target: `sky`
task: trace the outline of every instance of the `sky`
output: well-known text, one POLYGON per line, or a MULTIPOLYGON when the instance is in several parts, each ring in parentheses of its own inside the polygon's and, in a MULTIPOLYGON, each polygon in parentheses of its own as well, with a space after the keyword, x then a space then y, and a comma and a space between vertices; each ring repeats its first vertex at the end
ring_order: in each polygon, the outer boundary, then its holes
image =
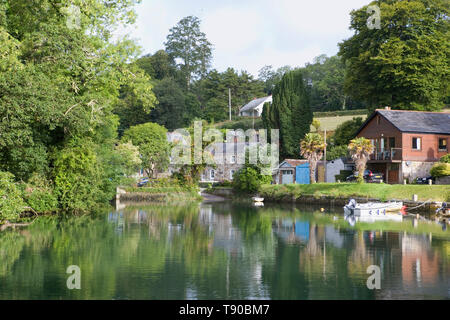
POLYGON ((331 56, 338 52, 338 43, 354 34, 349 28, 351 10, 361 8, 372 0, 204 0, 143 0, 136 8, 138 18, 134 26, 118 31, 120 35, 127 34, 141 46, 143 54, 153 53, 164 48, 164 43, 171 28, 184 17, 194 15, 201 19, 201 29, 206 35, 209 41, 214 45, 212 67, 221 72, 230 67, 240 71, 245 70, 256 76, 261 68, 269 64, 276 68, 288 65, 301 68, 305 63, 313 61, 314 57, 324 54, 331 56))

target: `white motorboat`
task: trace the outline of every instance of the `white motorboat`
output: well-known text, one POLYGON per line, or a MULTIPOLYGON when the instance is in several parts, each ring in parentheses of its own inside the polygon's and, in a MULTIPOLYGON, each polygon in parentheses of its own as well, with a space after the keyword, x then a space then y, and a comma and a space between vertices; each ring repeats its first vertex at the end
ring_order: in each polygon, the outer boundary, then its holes
POLYGON ((371 202, 363 204, 359 204, 352 198, 349 203, 344 208, 344 212, 346 217, 353 217, 362 222, 369 222, 383 220, 389 220, 402 221, 403 219, 402 210, 404 206, 402 202, 398 202, 378 203, 371 202))
POLYGON ((253 202, 257 203, 261 203, 264 202, 264 198, 256 197, 254 197, 252 198, 253 202))

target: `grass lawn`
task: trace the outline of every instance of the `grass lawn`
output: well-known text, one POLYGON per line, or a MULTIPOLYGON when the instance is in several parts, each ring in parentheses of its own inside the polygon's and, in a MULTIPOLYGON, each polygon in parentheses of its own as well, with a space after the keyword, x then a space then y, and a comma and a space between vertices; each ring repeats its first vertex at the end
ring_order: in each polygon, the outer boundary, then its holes
MULTIPOLYGON (((317 118, 317 120, 319 120, 321 124, 321 130, 322 132, 325 128, 327 131, 335 131, 338 126, 344 122, 351 120, 356 117, 362 117, 364 121, 365 119, 366 121, 367 115, 355 115, 351 116, 341 116, 329 117, 317 118)), ((314 127, 311 126, 311 131, 313 132, 315 131, 314 127)))
POLYGON ((264 197, 276 199, 282 198, 286 196, 293 197, 299 197, 302 195, 314 196, 318 197, 323 196, 346 197, 362 197, 378 199, 382 201, 395 200, 412 200, 413 195, 417 194, 420 202, 429 200, 438 201, 450 201, 450 186, 446 185, 439 186, 419 185, 397 185, 379 184, 335 183, 333 184, 294 185, 265 185, 261 187, 260 195, 264 197))

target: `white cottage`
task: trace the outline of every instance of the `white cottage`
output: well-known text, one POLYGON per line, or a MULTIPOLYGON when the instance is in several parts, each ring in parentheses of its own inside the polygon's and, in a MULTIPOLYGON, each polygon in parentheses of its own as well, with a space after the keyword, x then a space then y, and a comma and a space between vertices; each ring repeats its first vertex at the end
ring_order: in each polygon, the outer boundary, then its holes
POLYGON ((272 96, 268 96, 263 98, 255 99, 244 106, 240 109, 239 115, 245 117, 261 117, 263 111, 263 107, 265 103, 272 103, 272 96))

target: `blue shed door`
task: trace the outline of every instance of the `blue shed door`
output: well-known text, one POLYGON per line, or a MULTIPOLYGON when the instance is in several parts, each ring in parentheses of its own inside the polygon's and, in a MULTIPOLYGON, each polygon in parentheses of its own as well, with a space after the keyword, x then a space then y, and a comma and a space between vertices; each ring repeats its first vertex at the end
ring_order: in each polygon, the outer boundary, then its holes
POLYGON ((296 167, 296 183, 299 184, 310 184, 310 171, 309 164, 304 164, 296 167))

